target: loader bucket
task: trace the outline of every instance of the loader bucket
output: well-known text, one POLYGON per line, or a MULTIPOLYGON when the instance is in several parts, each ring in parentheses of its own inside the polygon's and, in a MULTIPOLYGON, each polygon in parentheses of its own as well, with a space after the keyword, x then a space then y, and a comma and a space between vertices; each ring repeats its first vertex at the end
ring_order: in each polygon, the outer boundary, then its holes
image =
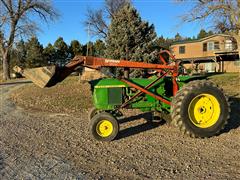
POLYGON ((42 67, 27 69, 23 69, 17 66, 16 66, 13 68, 15 72, 17 72, 21 74, 28 79, 30 79, 33 83, 42 88, 47 87, 49 87, 55 85, 57 82, 56 74, 57 70, 57 67, 55 66, 50 66, 42 67))

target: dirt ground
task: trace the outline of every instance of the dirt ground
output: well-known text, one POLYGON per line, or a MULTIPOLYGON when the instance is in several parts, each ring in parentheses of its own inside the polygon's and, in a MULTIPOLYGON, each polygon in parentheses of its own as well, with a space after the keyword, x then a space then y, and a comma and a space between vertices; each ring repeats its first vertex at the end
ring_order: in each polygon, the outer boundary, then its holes
POLYGON ((89 108, 83 108, 80 113, 69 114, 63 110, 59 112, 48 112, 38 111, 38 109, 28 110, 22 108, 13 103, 10 94, 19 92, 23 89, 32 85, 22 86, 21 83, 5 86, 0 86, 0 112, 1 116, 0 121, 0 179, 225 179, 240 179, 240 156, 239 152, 240 146, 240 94, 238 76, 233 83, 232 79, 226 78, 226 80, 236 88, 229 88, 227 84, 220 79, 222 86, 231 96, 231 116, 230 121, 225 130, 218 136, 206 139, 196 139, 184 136, 177 129, 166 124, 149 122, 150 114, 133 111, 125 111, 126 117, 119 120, 121 130, 119 136, 115 141, 107 143, 98 142, 91 139, 88 133, 88 121, 87 116, 89 108))

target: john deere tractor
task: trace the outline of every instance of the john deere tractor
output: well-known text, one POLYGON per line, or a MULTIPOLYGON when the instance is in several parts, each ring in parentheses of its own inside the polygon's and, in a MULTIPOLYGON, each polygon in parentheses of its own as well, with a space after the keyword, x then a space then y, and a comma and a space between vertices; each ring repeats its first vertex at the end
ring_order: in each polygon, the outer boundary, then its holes
POLYGON ((183 133, 193 137, 197 137, 201 138, 210 137, 218 134, 225 126, 229 117, 229 107, 227 99, 222 90, 217 87, 214 83, 201 76, 190 76, 180 75, 179 70, 179 64, 167 50, 162 53, 168 53, 173 62, 169 65, 161 55, 159 64, 153 64, 141 62, 133 62, 125 60, 117 60, 91 57, 77 56, 71 60, 72 61, 62 68, 56 67, 44 67, 24 70, 18 67, 15 68, 16 71, 21 73, 32 80, 36 84, 41 87, 49 87, 53 86, 64 79, 80 66, 99 70, 103 67, 123 68, 124 72, 124 76, 99 79, 90 81, 93 97, 94 106, 89 115, 90 122, 89 127, 91 135, 97 140, 102 141, 111 141, 117 137, 119 130, 118 118, 121 114, 121 109, 125 108, 130 109, 139 109, 143 111, 150 111, 171 116, 170 123, 179 128, 183 133), (147 78, 128 78, 128 72, 132 69, 152 70, 152 74, 147 78))

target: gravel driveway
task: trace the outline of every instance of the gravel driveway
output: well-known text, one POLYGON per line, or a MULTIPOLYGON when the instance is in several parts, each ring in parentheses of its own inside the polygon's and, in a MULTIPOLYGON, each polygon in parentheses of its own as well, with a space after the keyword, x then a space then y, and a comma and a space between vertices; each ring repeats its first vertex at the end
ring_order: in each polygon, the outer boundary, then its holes
POLYGON ((0 86, 0 112, 1 116, 0 121, 0 179, 222 179, 240 179, 240 109, 240 103, 239 99, 233 99, 231 119, 230 123, 224 132, 218 136, 207 139, 195 139, 181 135, 178 129, 169 126, 166 124, 148 122, 149 113, 127 112, 127 118, 120 120, 121 126, 121 131, 117 140, 109 143, 103 143, 90 139, 88 132, 87 110, 79 117, 73 117, 66 114, 53 114, 37 112, 30 112, 15 106, 8 98, 9 93, 16 88, 21 88, 21 85, 16 85, 0 86))

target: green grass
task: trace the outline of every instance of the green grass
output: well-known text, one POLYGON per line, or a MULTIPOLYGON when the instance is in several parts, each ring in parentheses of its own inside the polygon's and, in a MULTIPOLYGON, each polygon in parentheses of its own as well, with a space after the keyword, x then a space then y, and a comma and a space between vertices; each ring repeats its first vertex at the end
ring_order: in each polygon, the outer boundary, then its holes
POLYGON ((220 74, 211 76, 210 79, 211 80, 217 84, 222 88, 223 88, 224 92, 230 96, 236 96, 240 97, 240 73, 226 73, 224 74, 220 74))

